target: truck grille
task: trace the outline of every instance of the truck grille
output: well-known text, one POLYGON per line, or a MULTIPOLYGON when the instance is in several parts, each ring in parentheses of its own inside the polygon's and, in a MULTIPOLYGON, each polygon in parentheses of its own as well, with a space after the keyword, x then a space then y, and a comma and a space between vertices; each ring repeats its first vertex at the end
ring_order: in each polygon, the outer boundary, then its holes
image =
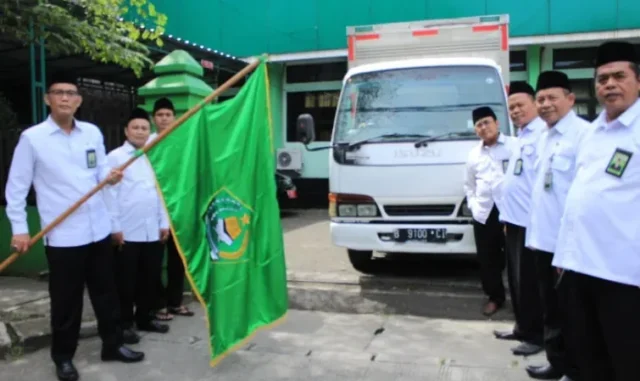
POLYGON ((447 216, 452 215, 455 209, 455 205, 444 204, 446 205, 385 205, 384 208, 385 213, 389 216, 447 216))

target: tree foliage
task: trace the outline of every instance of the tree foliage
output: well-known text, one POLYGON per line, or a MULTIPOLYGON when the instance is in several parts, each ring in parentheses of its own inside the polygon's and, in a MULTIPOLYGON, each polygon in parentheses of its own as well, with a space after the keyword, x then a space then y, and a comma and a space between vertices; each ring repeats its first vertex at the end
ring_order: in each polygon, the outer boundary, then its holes
POLYGON ((114 63, 133 70, 139 77, 144 68, 153 63, 148 57, 149 50, 146 44, 150 42, 162 47, 161 36, 167 21, 167 16, 157 11, 154 4, 148 0, 0 0, 0 34, 26 44, 43 39, 48 55, 86 54, 94 60, 106 63, 114 63))

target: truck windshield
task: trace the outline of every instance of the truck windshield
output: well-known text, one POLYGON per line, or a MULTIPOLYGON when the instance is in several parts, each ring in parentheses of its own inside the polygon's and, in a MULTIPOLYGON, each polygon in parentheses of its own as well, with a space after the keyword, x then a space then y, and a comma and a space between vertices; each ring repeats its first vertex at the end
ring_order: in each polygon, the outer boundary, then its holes
POLYGON ((497 69, 481 66, 457 66, 455 67, 427 67, 391 70, 359 74, 348 79, 343 91, 337 113, 334 142, 350 143, 380 136, 389 137, 374 140, 378 142, 393 141, 409 141, 419 139, 411 136, 442 136, 439 140, 477 139, 473 134, 472 109, 482 106, 490 106, 497 115, 501 131, 509 135, 509 122, 502 81, 497 69))

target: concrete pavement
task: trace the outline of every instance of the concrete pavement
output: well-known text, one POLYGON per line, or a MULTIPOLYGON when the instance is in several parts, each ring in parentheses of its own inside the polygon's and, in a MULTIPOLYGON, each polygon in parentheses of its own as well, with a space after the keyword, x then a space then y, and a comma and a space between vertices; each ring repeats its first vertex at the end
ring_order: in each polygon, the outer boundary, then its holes
MULTIPOLYGON (((221 380, 297 381, 302 380, 347 381, 372 380, 414 381, 528 380, 524 367, 529 363, 543 364, 544 360, 539 355, 530 359, 517 358, 511 355, 509 349, 514 343, 498 341, 492 337, 492 329, 508 329, 512 324, 506 323, 450 320, 388 315, 352 315, 299 311, 291 311, 283 324, 271 330, 261 332, 238 351, 230 355, 214 368, 208 366, 209 353, 205 322, 200 308, 192 304, 197 313, 195 317, 174 319, 169 334, 146 334, 140 344, 132 346, 146 352, 144 363, 131 365, 108 363, 99 361, 100 341, 96 338, 81 341, 75 360, 83 381, 166 381, 178 379, 182 381, 221 380)), ((0 363, 0 375, 7 380, 35 381, 54 380, 55 376, 48 349, 41 350, 0 363)))
MULTIPOLYGON (((385 264, 386 273, 380 275, 370 276, 358 273, 350 265, 345 250, 332 245, 329 236, 329 222, 325 210, 310 210, 288 213, 282 220, 284 230, 287 262, 290 305, 292 309, 314 311, 366 314, 402 314, 440 318, 451 318, 467 320, 487 320, 480 312, 483 298, 473 261, 442 256, 412 256, 391 261, 385 264)), ((28 353, 48 345, 50 337, 49 328, 49 302, 46 282, 32 279, 0 276, 0 360, 8 353, 28 353)), ((96 326, 90 302, 85 296, 83 323, 83 336, 96 335, 96 326)), ((494 316, 494 320, 512 320, 511 312, 507 309, 494 316)))

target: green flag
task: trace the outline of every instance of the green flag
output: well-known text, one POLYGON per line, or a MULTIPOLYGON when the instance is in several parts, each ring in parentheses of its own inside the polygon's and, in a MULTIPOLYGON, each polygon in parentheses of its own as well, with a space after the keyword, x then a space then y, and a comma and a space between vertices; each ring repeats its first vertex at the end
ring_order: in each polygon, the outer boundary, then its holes
POLYGON ((277 322, 286 315, 288 305, 283 236, 276 194, 273 139, 269 100, 267 66, 263 60, 234 98, 219 104, 206 105, 148 152, 147 156, 156 174, 157 183, 170 217, 172 233, 187 270, 188 278, 197 297, 206 310, 211 351, 211 366, 215 365, 227 354, 243 345, 256 331, 277 322))

